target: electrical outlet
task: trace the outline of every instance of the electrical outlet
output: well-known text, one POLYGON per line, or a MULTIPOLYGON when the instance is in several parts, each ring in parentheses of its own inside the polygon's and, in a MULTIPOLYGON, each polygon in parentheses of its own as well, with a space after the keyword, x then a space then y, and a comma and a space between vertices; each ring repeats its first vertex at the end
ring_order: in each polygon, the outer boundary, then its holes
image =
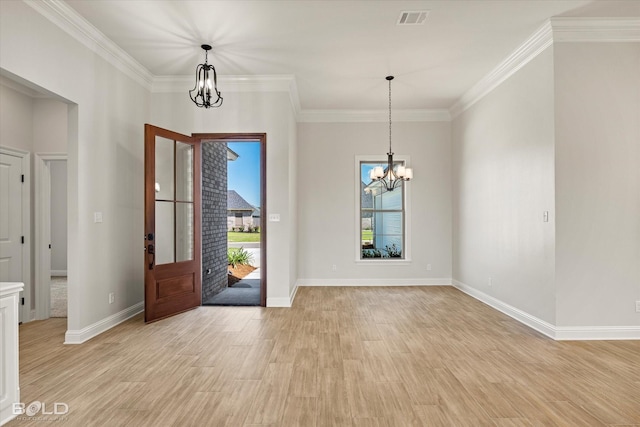
POLYGON ((640 301, 636 301, 635 306, 636 312, 640 313, 640 301))
POLYGON ((112 291, 110 294, 109 292, 109 304, 113 304, 115 300, 115 295, 112 291))
POLYGON ((337 271, 337 266, 338 265, 334 264, 332 266, 332 271, 337 271))
POLYGON ((432 268, 431 264, 427 264, 427 268, 426 266, 427 271, 431 271, 432 269, 432 268))
POLYGON ((488 279, 488 286, 491 287, 492 287, 492 279, 490 276, 488 279))

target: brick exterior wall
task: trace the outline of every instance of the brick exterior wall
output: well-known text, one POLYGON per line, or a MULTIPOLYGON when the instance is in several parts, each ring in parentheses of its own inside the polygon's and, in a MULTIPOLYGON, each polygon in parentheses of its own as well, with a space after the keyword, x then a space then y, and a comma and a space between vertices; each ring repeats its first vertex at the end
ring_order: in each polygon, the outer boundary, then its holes
POLYGON ((225 143, 217 142, 204 142, 202 146, 202 263, 203 269, 202 278, 202 300, 205 301, 228 286, 227 247, 227 147, 225 143))

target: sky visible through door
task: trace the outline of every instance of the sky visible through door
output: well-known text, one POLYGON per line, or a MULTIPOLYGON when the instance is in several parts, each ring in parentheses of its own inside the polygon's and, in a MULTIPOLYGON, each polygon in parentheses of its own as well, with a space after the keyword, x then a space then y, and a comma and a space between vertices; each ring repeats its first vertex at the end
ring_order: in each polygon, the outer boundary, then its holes
POLYGON ((235 161, 228 162, 228 190, 234 190, 245 200, 255 207, 260 207, 260 142, 229 142, 227 147, 239 155, 235 161))
POLYGON ((261 144, 258 140, 247 142, 227 142, 227 194, 227 256, 229 264, 228 287, 215 295, 206 302, 207 305, 260 305, 262 300, 260 263, 261 255, 261 235, 262 229, 261 218, 261 144))

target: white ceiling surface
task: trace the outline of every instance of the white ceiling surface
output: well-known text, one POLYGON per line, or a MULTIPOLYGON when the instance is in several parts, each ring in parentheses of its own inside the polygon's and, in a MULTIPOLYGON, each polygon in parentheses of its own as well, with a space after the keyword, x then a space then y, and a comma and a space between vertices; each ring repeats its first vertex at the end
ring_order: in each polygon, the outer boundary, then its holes
POLYGON ((197 64, 203 62, 202 42, 214 45, 208 61, 215 65, 219 75, 230 76, 255 75, 293 75, 296 79, 302 110, 344 109, 359 110, 385 109, 387 100, 386 75, 393 74, 393 109, 447 109, 469 89, 511 53, 550 17, 590 11, 595 4, 622 2, 576 0, 566 1, 535 0, 477 1, 237 1, 146 1, 68 0, 65 2, 156 76, 178 76, 193 75, 197 64), (396 22, 401 11, 430 10, 425 26, 397 26, 396 22))

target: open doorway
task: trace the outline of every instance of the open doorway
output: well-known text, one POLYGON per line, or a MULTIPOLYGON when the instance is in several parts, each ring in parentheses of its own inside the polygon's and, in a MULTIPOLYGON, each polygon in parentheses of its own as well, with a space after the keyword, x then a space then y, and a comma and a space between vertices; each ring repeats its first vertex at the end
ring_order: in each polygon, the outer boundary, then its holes
POLYGON ((36 319, 43 319, 51 317, 66 318, 68 312, 67 249, 68 245, 67 238, 67 154, 50 154, 36 153, 35 158, 36 182, 36 281, 37 285, 36 306, 36 319))
MULTIPOLYGON (((226 195, 227 142, 243 141, 260 142, 260 209, 262 217, 266 216, 266 134, 193 134, 189 136, 145 123, 145 322, 149 323, 195 308, 208 300, 208 282, 222 272, 227 279, 226 231, 227 217, 226 195), (217 154, 207 160, 209 150, 217 154), (205 246, 208 239, 214 244, 210 247, 205 246)), ((260 226, 260 306, 266 306, 267 275, 266 270, 266 229, 264 221, 260 226)))
MULTIPOLYGON (((221 177, 220 164, 216 171, 207 171, 208 165, 214 163, 207 160, 212 147, 208 144, 216 144, 215 151, 225 150, 226 164, 226 201, 225 212, 218 211, 217 221, 221 229, 224 225, 225 230, 218 230, 217 239, 207 239, 207 228, 203 226, 203 265, 207 264, 207 256, 224 248, 225 274, 216 283, 208 284, 207 275, 211 273, 210 269, 205 269, 203 280, 203 305, 226 306, 256 306, 263 305, 266 298, 262 287, 263 271, 261 267, 263 231, 261 220, 262 204, 262 143, 258 140, 224 140, 203 142, 203 196, 206 200, 207 185, 218 185, 225 181, 221 177), (215 183, 210 177, 215 174, 219 177, 215 183), (220 224, 221 214, 226 217, 224 223, 220 224), (219 236, 224 233, 226 240, 221 242, 219 236)), ((203 205, 203 219, 214 216, 208 210, 206 201, 203 205)))
MULTIPOLYGON (((50 91, 4 69, 0 69, 0 108, 2 119, 2 140, 12 147, 2 147, 1 151, 20 157, 24 163, 19 176, 19 184, 22 189, 22 203, 11 203, 11 209, 21 207, 22 219, 17 226, 11 227, 11 231, 17 232, 22 253, 21 261, 24 272, 11 280, 25 283, 21 298, 20 321, 27 322, 49 318, 51 300, 50 295, 51 271, 49 243, 53 245, 49 234, 45 235, 43 224, 50 222, 51 207, 49 203, 50 179, 49 160, 66 164, 67 152, 72 151, 77 144, 77 105, 50 91), (47 196, 47 200, 43 205, 43 195, 47 196)), ((54 243, 66 255, 67 243, 54 243)), ((55 233, 60 232, 65 239, 68 233, 56 227, 55 233)), ((66 274, 67 267, 61 267, 56 274, 66 274)), ((67 204, 65 199, 62 203, 65 217, 67 204)), ((75 295, 72 289, 69 294, 75 295)), ((58 196, 54 196, 55 200, 59 200, 58 196)), ((66 170, 62 174, 66 176, 66 170)))
POLYGON ((50 201, 49 205, 50 223, 50 264, 51 268, 50 303, 50 317, 66 318, 68 301, 67 294, 67 164, 66 160, 48 160, 48 164, 50 175, 50 201))

